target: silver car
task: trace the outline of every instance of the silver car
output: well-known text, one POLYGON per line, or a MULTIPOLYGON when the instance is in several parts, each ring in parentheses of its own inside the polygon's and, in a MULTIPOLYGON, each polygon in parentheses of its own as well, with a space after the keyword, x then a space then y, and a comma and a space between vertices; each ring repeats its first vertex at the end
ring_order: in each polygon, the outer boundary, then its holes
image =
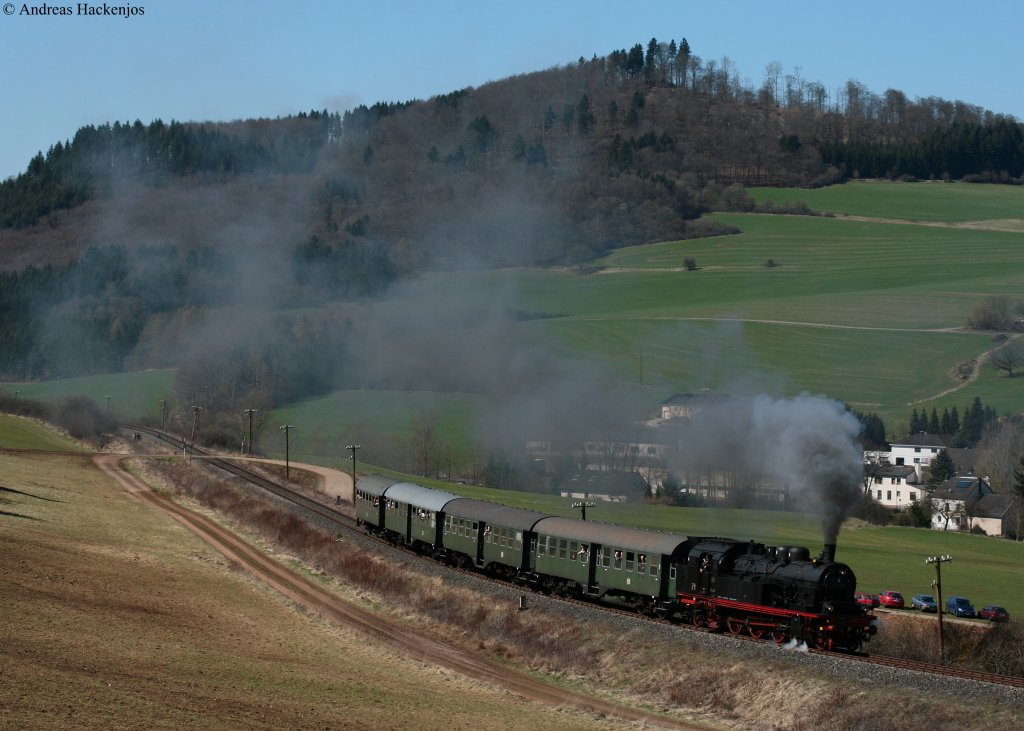
POLYGON ((929 595, 919 594, 913 596, 911 600, 911 608, 927 612, 937 612, 937 604, 935 598, 929 595))

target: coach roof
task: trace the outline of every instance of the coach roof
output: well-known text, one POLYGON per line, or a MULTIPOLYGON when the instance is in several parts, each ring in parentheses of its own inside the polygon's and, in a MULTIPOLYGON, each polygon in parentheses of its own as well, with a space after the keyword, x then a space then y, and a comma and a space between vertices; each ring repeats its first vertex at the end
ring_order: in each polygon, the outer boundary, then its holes
POLYGON ((389 487, 401 481, 394 478, 387 477, 382 475, 368 475, 358 480, 357 485, 357 490, 361 491, 374 496, 381 496, 389 487))
POLYGON ((506 506, 470 498, 458 498, 445 507, 445 512, 456 517, 480 521, 488 524, 526 531, 532 530, 535 523, 549 516, 541 512, 506 506))
POLYGON ((672 556, 682 546, 688 545, 688 540, 685 536, 643 530, 593 522, 557 517, 550 517, 539 521, 533 529, 539 534, 613 547, 634 549, 640 552, 672 556))
POLYGON ((448 502, 459 497, 450 493, 438 491, 408 482, 400 482, 392 485, 385 491, 384 495, 387 499, 408 504, 420 508, 436 512, 441 511, 448 502))

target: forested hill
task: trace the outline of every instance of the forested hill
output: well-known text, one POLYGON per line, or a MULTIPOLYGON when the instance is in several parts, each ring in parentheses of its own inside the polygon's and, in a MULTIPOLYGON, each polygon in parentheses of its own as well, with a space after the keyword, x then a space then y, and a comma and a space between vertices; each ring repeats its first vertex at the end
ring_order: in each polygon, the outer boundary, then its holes
POLYGON ((769 65, 759 86, 747 87, 732 62, 700 58, 686 40, 651 41, 631 48, 422 100, 380 103, 343 112, 313 111, 282 119, 217 123, 142 121, 86 127, 32 159, 25 173, 0 184, 0 283, 0 372, 35 377, 166 364, 181 354, 165 334, 205 309, 258 302, 311 305, 372 295, 397 278, 423 268, 573 264, 613 247, 715 233, 699 216, 715 208, 748 209, 744 185, 825 185, 852 177, 965 178, 1017 182, 1024 171, 1024 138, 1018 122, 965 103, 933 98, 911 99, 896 89, 876 94, 853 80, 837 91, 769 65), (44 314, 71 329, 38 330, 44 314))

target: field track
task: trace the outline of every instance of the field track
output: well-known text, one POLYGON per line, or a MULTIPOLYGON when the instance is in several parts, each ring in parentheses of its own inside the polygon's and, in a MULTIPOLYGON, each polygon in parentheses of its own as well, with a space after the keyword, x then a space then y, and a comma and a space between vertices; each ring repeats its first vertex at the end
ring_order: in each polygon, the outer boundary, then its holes
POLYGON ((437 664, 466 676, 492 684, 530 700, 558 707, 577 706, 593 713, 649 724, 653 727, 692 730, 704 728, 636 710, 547 684, 503 667, 486 659, 423 635, 414 633, 382 617, 352 605, 269 558, 239 537, 205 517, 182 506, 151 488, 124 468, 123 461, 131 458, 124 455, 106 454, 92 457, 97 466, 131 495, 161 511, 200 537, 231 561, 309 612, 352 629, 376 642, 390 647, 406 658, 437 664))

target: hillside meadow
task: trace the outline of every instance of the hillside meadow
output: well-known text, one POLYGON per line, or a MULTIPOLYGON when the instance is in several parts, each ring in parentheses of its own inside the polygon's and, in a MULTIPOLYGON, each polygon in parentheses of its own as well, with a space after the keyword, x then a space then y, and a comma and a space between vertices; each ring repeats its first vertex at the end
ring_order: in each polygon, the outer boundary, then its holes
MULTIPOLYGON (((812 209, 865 218, 719 213, 710 218, 737 227, 741 233, 711 238, 663 242, 619 249, 581 269, 519 269, 421 273, 420 297, 400 301, 410 311, 430 307, 429 292, 491 292, 499 307, 534 315, 512 325, 519 340, 539 344, 564 373, 585 372, 602 384, 628 391, 650 414, 672 393, 710 389, 721 392, 767 391, 776 395, 822 394, 883 417, 891 438, 903 435, 912 409, 965 408, 976 395, 1002 413, 1024 413, 1024 382, 982 364, 976 380, 964 381, 956 375, 994 345, 991 334, 963 330, 972 309, 993 293, 1016 297, 1024 283, 1024 233, 991 228, 994 223, 1011 230, 1024 209, 1024 188, 992 185, 860 182, 814 190, 751 189, 757 201, 805 201, 812 209), (696 259, 696 271, 682 271, 685 257, 696 259)), ((274 422, 295 424, 296 448, 309 456, 330 455, 367 427, 408 441, 417 420, 432 419, 437 437, 463 454, 475 443, 476 413, 501 407, 476 394, 379 390, 344 390, 282 406, 274 415, 274 422)), ((126 418, 159 415, 160 399, 172 399, 173 371, 149 371, 33 384, 6 384, 33 398, 83 392, 126 418)), ((479 333, 466 331, 463 337, 471 342, 479 333)), ((279 441, 268 435, 265 449, 279 441)))

